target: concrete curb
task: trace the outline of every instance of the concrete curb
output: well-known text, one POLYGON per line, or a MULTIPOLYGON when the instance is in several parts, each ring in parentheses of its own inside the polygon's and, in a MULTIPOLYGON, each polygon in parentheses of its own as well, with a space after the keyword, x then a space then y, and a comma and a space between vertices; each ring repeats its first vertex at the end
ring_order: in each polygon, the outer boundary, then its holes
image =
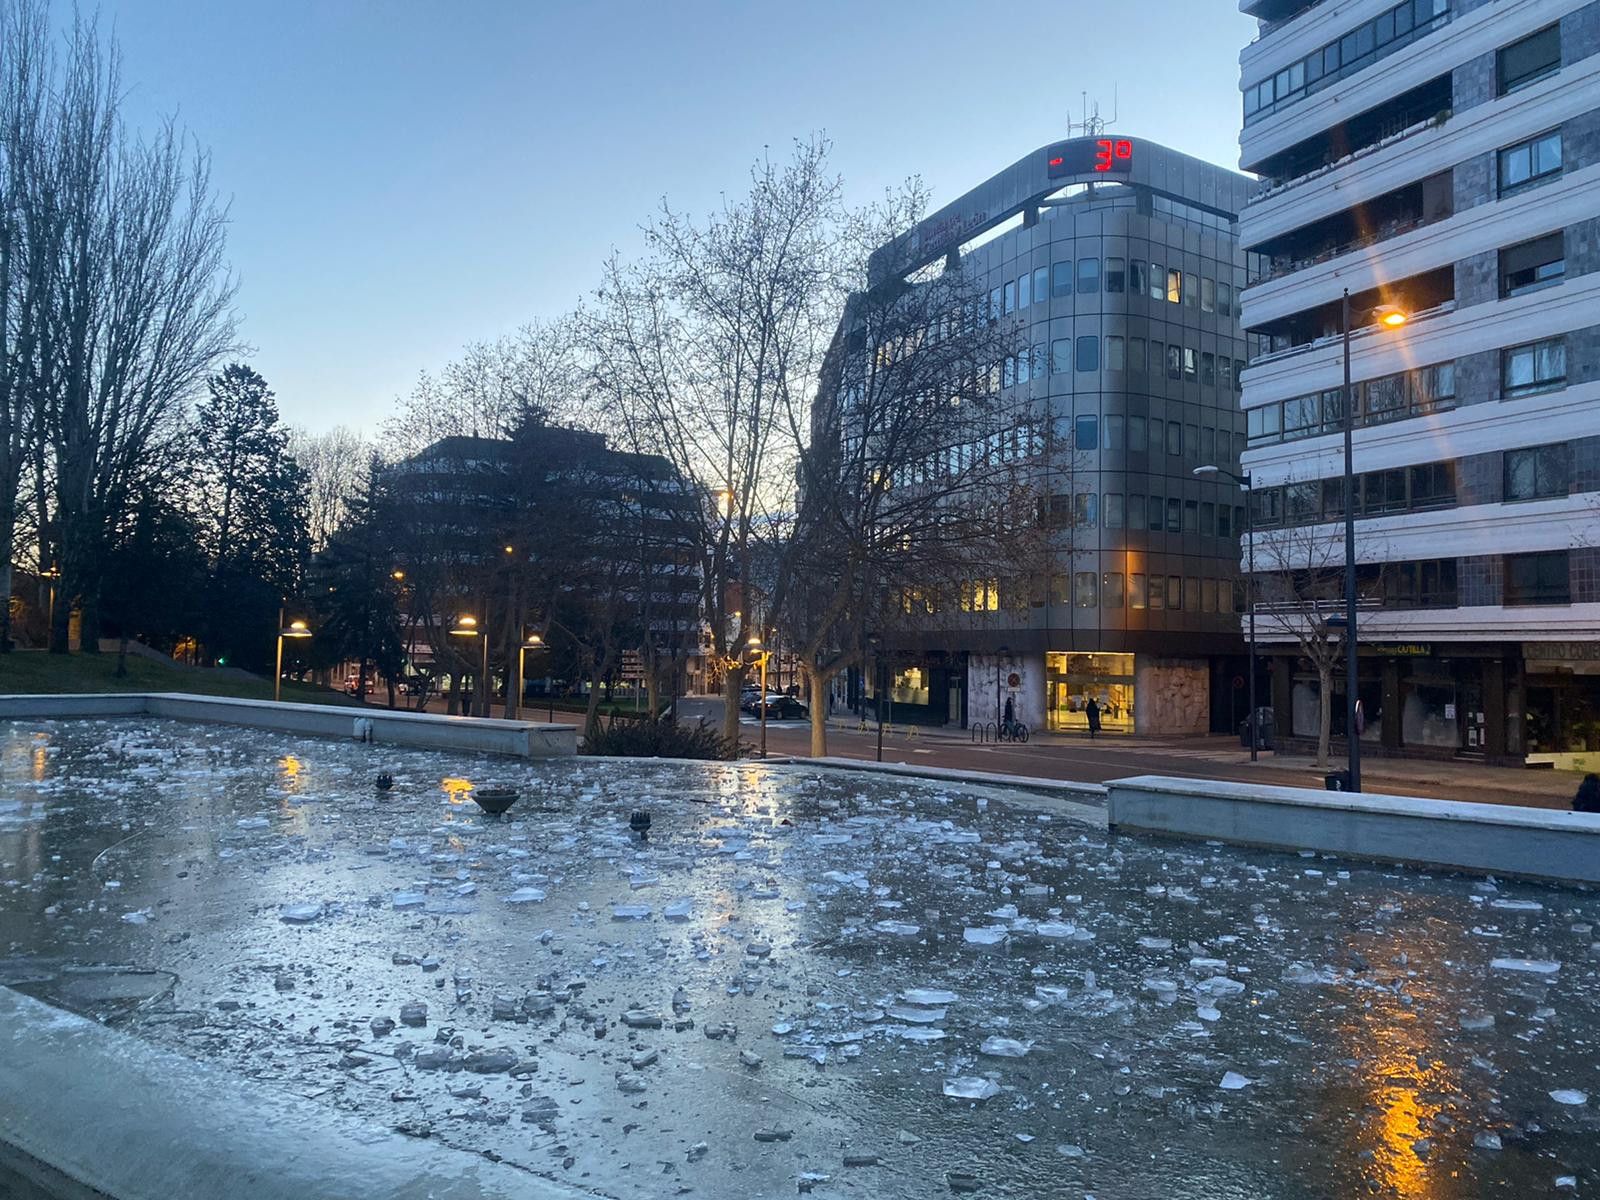
POLYGON ((354 1200, 379 1196, 407 1200, 574 1200, 580 1193, 474 1154, 376 1128, 338 1110, 234 1076, 0 987, 0 1114, 0 1194, 79 1200, 95 1196, 126 1200, 227 1197, 233 1200, 354 1200))
POLYGON ((434 749, 502 754, 528 758, 569 756, 576 753, 577 729, 567 725, 372 709, 349 708, 176 693, 0 694, 0 719, 66 719, 90 717, 148 715, 198 722, 224 723, 289 733, 434 749))
POLYGON ((1571 883, 1600 884, 1600 815, 1503 804, 1489 804, 1364 793, 1333 793, 1317 790, 1143 775, 1108 783, 1107 822, 1114 831, 1158 834, 1288 850, 1311 850, 1364 860, 1413 864, 1571 883))
MULTIPOLYGON (((818 758, 788 756, 767 758, 765 764, 849 770, 951 783, 1021 790, 1050 795, 1087 804, 1104 804, 1108 788, 1101 785, 1036 777, 900 763, 886 763, 837 757, 818 758)), ((745 761, 760 764, 764 760, 754 759, 745 761)))

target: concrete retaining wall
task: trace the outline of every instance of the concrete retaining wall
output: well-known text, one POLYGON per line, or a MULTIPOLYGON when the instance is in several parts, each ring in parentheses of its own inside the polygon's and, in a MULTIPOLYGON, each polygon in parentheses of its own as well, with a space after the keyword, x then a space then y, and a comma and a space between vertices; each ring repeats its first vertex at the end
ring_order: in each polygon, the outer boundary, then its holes
POLYGON ((453 1200, 578 1200, 578 1193, 474 1155, 367 1125, 335 1108, 239 1078, 0 987, 0 1195, 71 1200, 165 1200, 230 1196, 234 1200, 354 1200, 371 1197, 453 1200))
POLYGON ((1570 882, 1600 883, 1600 815, 1521 807, 1370 794, 1349 794, 1202 780, 1141 776, 1108 783, 1108 826, 1122 832, 1153 833, 1283 849, 1308 849, 1361 859, 1429 865, 1570 882))
POLYGON ((128 693, 124 694, 0 695, 0 718, 66 718, 142 715, 247 726, 294 734, 373 741, 384 744, 529 757, 569 756, 576 753, 577 730, 574 726, 349 707, 276 702, 176 693, 128 693))

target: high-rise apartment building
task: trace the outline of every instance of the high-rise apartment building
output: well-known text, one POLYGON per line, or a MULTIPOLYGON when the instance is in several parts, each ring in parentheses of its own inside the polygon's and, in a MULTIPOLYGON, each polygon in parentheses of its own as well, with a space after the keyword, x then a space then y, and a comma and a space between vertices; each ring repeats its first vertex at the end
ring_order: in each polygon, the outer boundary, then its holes
MULTIPOLYGON (((1239 242, 1262 263, 1243 295, 1243 321, 1254 347, 1242 394, 1261 546, 1309 569, 1329 545, 1343 566, 1343 302, 1349 293, 1363 745, 1382 751, 1561 760, 1600 748, 1600 3, 1586 0, 1240 0, 1239 8, 1260 21, 1260 35, 1241 53, 1241 167, 1261 177, 1261 188, 1240 214, 1239 242), (1409 319, 1390 329, 1374 313, 1394 305, 1409 319)), ((1319 703, 1316 677, 1283 631, 1267 634, 1279 735, 1315 736, 1319 703)), ((1343 697, 1331 706, 1342 735, 1343 697)))

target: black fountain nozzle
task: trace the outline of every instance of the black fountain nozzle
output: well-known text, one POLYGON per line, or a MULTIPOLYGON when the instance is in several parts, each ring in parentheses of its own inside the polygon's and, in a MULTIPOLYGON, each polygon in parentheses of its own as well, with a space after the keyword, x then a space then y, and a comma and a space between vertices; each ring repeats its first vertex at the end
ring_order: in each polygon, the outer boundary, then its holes
POLYGON ((382 771, 377 776, 375 780, 375 786, 377 790, 385 792, 391 790, 394 784, 394 780, 393 775, 386 771, 382 771))
POLYGON ((497 816, 507 811, 517 798, 517 792, 510 788, 475 788, 470 793, 471 797, 486 814, 497 816))
POLYGON ((636 810, 631 813, 629 820, 630 829, 643 839, 647 838, 652 822, 651 814, 646 811, 636 810))

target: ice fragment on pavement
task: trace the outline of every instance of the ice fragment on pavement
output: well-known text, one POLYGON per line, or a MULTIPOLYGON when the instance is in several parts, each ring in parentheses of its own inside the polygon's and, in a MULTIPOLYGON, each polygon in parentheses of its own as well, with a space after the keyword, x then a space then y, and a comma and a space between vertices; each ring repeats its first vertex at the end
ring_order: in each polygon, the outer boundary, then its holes
POLYGON ((1252 1085, 1255 1081, 1231 1070, 1225 1073, 1218 1086, 1224 1090, 1239 1090, 1252 1085))
POLYGON ((1476 1148, 1484 1150, 1498 1151, 1503 1148, 1500 1136, 1494 1133, 1484 1132, 1478 1134, 1474 1137, 1473 1144, 1476 1148))
POLYGON ((1552 975, 1559 972, 1561 966, 1559 962, 1548 960, 1537 960, 1514 958, 1495 958, 1490 965, 1492 969, 1512 971, 1542 975, 1552 975))
POLYGON ((662 1027, 663 1021, 659 1015, 642 1010, 634 1009, 625 1012, 622 1019, 624 1024, 632 1028, 643 1028, 658 1029, 662 1027))
POLYGON ((523 904, 544 902, 548 893, 536 887, 526 886, 517 889, 508 895, 504 897, 504 902, 510 904, 523 904))
POLYGON ((651 910, 648 905, 612 904, 612 919, 618 921, 644 920, 650 916, 651 910))
POLYGON ((930 1043, 943 1040, 948 1036, 944 1029, 921 1026, 904 1027, 899 1030, 899 1036, 901 1040, 924 1043, 930 1043))
POLYGON ((1461 1029, 1468 1031, 1479 1031, 1493 1028, 1495 1024, 1495 1019, 1493 1015, 1486 1012, 1465 1015, 1460 1018, 1459 1024, 1461 1029))
POLYGON ((121 915, 121 922, 137 925, 147 924, 151 916, 151 909, 141 909, 127 912, 121 915))
POLYGON ((1163 951, 1172 949, 1172 941, 1167 938, 1147 937, 1138 938, 1138 946, 1148 950, 1163 951))
POLYGON ((685 899, 680 899, 671 902, 664 908, 663 913, 664 918, 670 921, 688 921, 692 914, 692 901, 685 899))
POLYGON ((1576 1176, 1570 1175, 1556 1177, 1554 1181, 1554 1186, 1560 1190, 1576 1190, 1577 1186, 1577 1180, 1576 1176))
POLYGON ((1489 907, 1502 910, 1515 911, 1543 911, 1544 905, 1538 901, 1509 899, 1494 899, 1489 902, 1489 907))
POLYGON ((421 1027, 426 1025, 428 1009, 426 1004, 422 1002, 409 1002, 400 1007, 400 1023, 413 1027, 421 1027))
POLYGON ((279 912, 280 921, 287 923, 300 924, 307 923, 317 920, 323 913, 323 906, 319 903, 295 903, 281 906, 279 912))
POLYGON ((966 943, 979 945, 994 945, 1003 942, 1009 934, 1009 930, 1003 926, 990 926, 986 927, 965 927, 963 936, 966 943))
POLYGON ((884 1011, 890 1018, 914 1024, 934 1024, 946 1017, 947 1008, 931 1008, 899 1004, 891 1005, 884 1011))
POLYGON ((980 1054, 992 1057, 1019 1058, 1024 1057, 1031 1049, 1034 1042, 991 1036, 983 1041, 979 1048, 980 1054))
POLYGON ((1196 1011, 1196 1015, 1200 1020, 1208 1022, 1214 1022, 1220 1019, 1221 1014, 1219 1010, 1212 1006, 1206 1005, 1200 1005, 1196 1011))
POLYGON ((1557 1089, 1549 1092, 1550 1097, 1556 1102, 1564 1105, 1581 1106, 1588 1102, 1588 1094, 1580 1090, 1570 1089, 1557 1089))
POLYGON ((739 1057, 741 1064, 748 1068, 758 1068, 762 1066, 763 1060, 760 1056, 749 1050, 740 1050, 739 1057))
POLYGON ((956 1003, 960 997, 952 991, 926 988, 916 988, 902 991, 899 996, 905 1003, 921 1006, 936 1006, 956 1003))
POLYGON ((392 903, 395 910, 403 910, 421 908, 427 903, 427 898, 423 893, 417 892, 401 891, 394 894, 392 903))
POLYGON ((243 818, 236 821, 236 826, 241 829, 260 829, 269 828, 271 823, 267 817, 259 817, 243 818))
POLYGON ((919 925, 912 923, 890 920, 876 922, 873 928, 878 932, 894 936, 904 936, 909 937, 918 935, 921 931, 919 925))
POLYGON ((1000 1089, 999 1085, 988 1079, 980 1077, 954 1077, 946 1080, 943 1085, 943 1095, 952 1098, 979 1101, 985 1101, 999 1093, 1000 1089))
POLYGON ((1073 1144, 1059 1144, 1056 1148, 1057 1154, 1063 1157, 1071 1159, 1080 1159, 1086 1156, 1085 1150, 1080 1146, 1073 1144))

